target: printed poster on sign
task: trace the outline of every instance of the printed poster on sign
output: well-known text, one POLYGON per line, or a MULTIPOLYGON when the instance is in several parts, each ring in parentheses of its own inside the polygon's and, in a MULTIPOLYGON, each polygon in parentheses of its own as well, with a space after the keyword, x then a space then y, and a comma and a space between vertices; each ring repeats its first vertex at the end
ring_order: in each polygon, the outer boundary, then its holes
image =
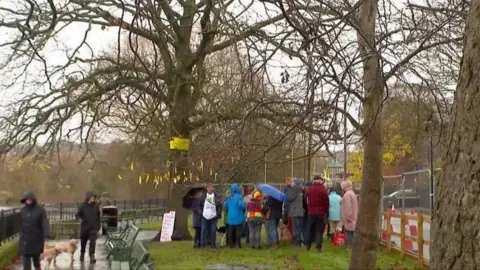
POLYGON ((168 213, 165 213, 163 217, 162 228, 161 233, 160 242, 168 242, 172 241, 171 238, 173 234, 175 219, 175 211, 172 211, 168 213))

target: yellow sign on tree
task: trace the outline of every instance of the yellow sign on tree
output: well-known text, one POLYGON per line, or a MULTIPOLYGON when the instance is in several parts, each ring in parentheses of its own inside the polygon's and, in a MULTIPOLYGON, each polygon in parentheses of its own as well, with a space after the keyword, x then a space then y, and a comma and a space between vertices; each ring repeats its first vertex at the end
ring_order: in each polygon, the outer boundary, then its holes
POLYGON ((170 140, 169 145, 170 143, 170 150, 187 151, 189 151, 190 147, 190 139, 183 138, 179 137, 172 137, 170 140))

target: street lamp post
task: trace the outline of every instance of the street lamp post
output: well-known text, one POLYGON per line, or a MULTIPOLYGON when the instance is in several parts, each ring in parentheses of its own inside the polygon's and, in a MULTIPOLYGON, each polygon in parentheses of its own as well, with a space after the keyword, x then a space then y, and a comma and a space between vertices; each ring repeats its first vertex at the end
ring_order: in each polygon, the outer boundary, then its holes
POLYGON ((433 125, 432 116, 429 116, 429 120, 425 123, 427 127, 427 132, 429 132, 429 157, 430 177, 429 189, 430 197, 430 209, 431 213, 433 211, 434 199, 434 168, 433 147, 433 125))
POLYGON ((264 182, 267 183, 267 153, 265 153, 264 156, 264 182))

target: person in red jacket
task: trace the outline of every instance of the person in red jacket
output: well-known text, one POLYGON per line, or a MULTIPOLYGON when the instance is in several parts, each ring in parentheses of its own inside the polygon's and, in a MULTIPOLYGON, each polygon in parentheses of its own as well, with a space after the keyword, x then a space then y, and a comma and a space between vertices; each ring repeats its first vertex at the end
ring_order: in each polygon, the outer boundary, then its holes
POLYGON ((322 248, 323 236, 325 228, 325 222, 327 214, 329 210, 329 198, 328 194, 324 185, 324 178, 320 175, 316 175, 314 178, 314 182, 312 186, 308 188, 306 192, 307 198, 307 205, 308 221, 306 233, 307 234, 305 242, 306 248, 308 250, 310 250, 314 237, 317 251, 320 252, 322 248))

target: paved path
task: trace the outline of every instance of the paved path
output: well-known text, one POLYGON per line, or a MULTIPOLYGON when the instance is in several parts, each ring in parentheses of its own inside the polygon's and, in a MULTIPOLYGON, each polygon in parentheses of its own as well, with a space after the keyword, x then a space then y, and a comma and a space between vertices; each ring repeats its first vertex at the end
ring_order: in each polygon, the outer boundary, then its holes
MULTIPOLYGON (((83 263, 79 261, 80 251, 80 243, 78 243, 77 250, 74 255, 74 260, 75 261, 71 262, 69 254, 59 254, 57 257, 56 265, 51 264, 50 269, 61 269, 59 270, 68 269, 82 269, 95 270, 106 269, 110 270, 110 264, 106 257, 106 251, 103 245, 105 239, 102 235, 97 241, 96 250, 96 255, 97 263, 90 265, 88 255, 83 263)), ((157 235, 158 231, 142 231, 137 235, 137 240, 144 241, 150 241, 157 235)), ((12 268, 15 270, 22 270, 23 268, 20 261, 12 268)), ((45 244, 49 245, 53 245, 57 243, 62 241, 49 241, 45 244)), ((48 269, 45 261, 42 261, 42 269, 48 269)), ((65 241, 69 240, 62 240, 65 241)))

